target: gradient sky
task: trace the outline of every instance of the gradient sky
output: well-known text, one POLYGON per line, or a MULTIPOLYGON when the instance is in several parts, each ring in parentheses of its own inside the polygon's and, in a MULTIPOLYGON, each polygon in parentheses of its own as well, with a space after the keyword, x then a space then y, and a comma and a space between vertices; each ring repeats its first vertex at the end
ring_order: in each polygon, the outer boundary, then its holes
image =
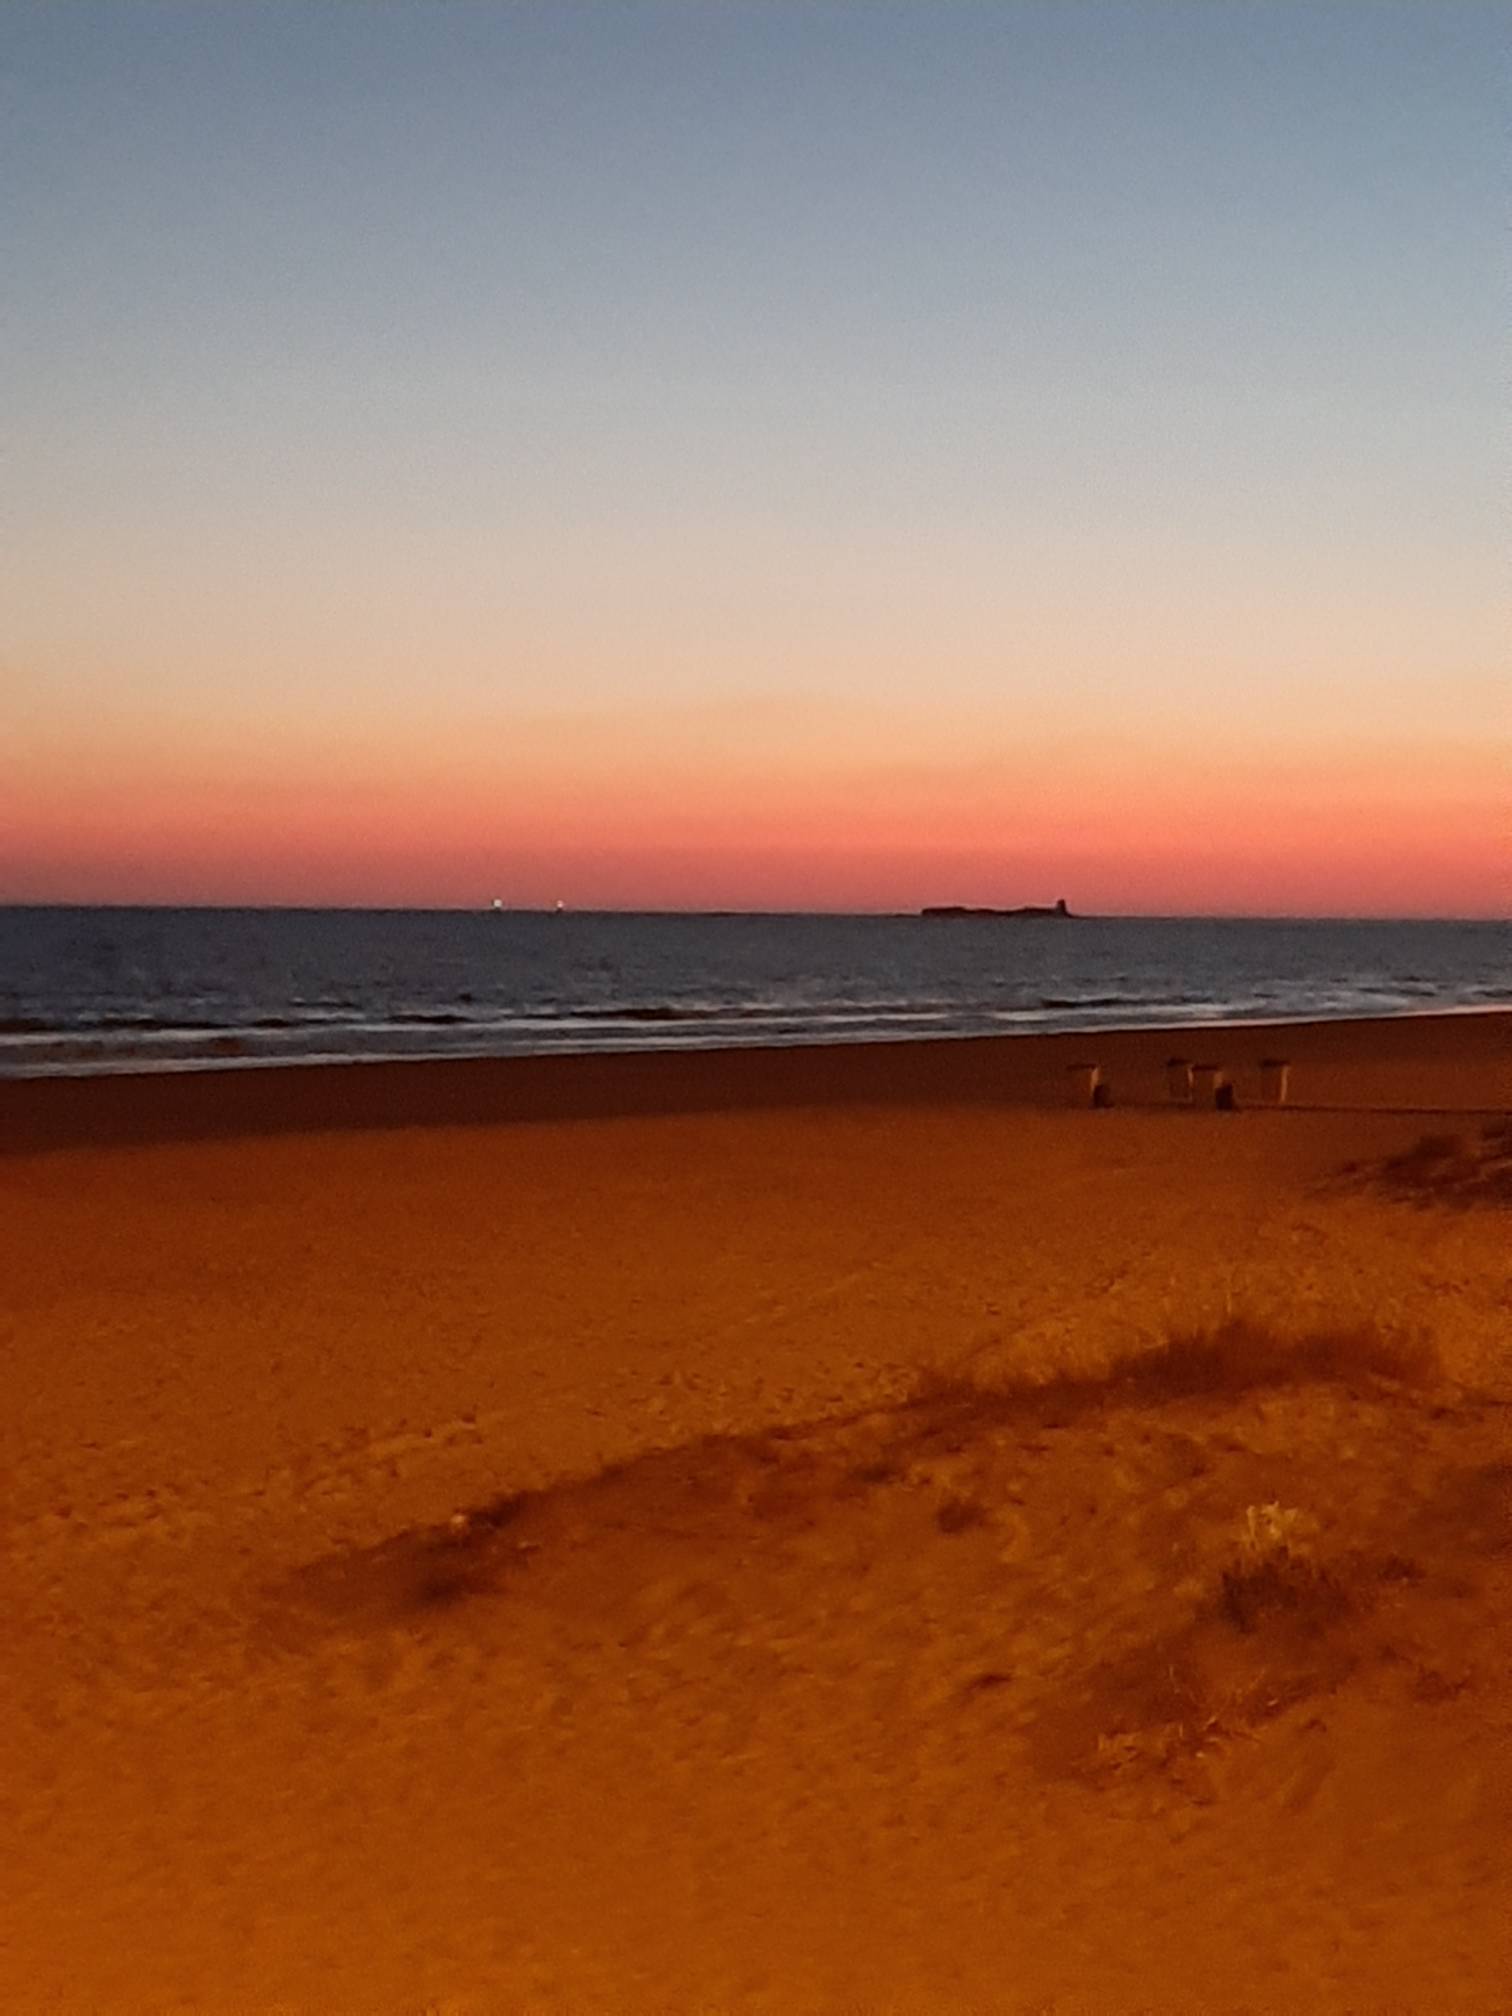
POLYGON ((1505 128, 1512 8, 1495 0, 1271 0, 597 4, 8 0, 0 24, 7 232, 6 580, 0 641, 0 899, 863 908, 1067 898, 1083 910, 1505 914, 1512 909, 1512 677, 1508 665, 1505 128))

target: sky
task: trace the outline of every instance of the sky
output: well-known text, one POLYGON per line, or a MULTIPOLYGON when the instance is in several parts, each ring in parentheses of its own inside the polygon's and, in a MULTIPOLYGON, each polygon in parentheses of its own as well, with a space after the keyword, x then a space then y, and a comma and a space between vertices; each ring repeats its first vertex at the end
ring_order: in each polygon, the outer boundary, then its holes
POLYGON ((0 23, 0 168, 8 194, 4 585, 0 592, 0 900, 863 909, 1067 899, 1087 912, 1506 915, 1512 911, 1512 669, 1509 662, 1505 116, 1512 0, 842 0, 406 0, 7 0, 0 23))

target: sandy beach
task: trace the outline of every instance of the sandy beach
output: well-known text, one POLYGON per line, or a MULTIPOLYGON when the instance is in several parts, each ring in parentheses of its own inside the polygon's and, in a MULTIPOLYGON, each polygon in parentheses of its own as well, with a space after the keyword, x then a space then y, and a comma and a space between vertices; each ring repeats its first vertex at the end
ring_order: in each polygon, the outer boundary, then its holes
POLYGON ((1505 1844, 1512 1835, 1512 1016, 670 1056, 316 1067, 0 1084, 5 1639, 0 1655, 0 2007, 22 2011, 1493 2011, 1510 2006, 1505 1844), (1163 1068, 1173 1049, 1231 1072, 1237 1112, 1170 1107, 1163 1068), (1112 1109, 1073 1107, 1068 1067, 1102 1064, 1112 1109), (1259 1105, 1261 1059, 1291 1061, 1290 1106, 1259 1105))

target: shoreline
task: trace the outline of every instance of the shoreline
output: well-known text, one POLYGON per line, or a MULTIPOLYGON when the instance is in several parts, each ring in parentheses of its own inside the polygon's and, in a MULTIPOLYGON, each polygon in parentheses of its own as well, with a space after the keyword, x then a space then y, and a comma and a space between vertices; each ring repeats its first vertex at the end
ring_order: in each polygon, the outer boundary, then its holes
POLYGON ((65 1148, 120 1146, 300 1133, 500 1125, 802 1107, 957 1105, 1066 1106, 1066 1070, 1086 1060, 1102 1063, 1117 1104, 1167 1107, 1163 1065, 1172 1052, 1219 1063, 1232 1074, 1241 1104, 1257 1104, 1259 1063, 1283 1030, 1293 1071, 1292 1107, 1485 1114, 1512 1110, 1512 1010, 1490 1007, 1310 1021, 1227 1022, 994 1035, 468 1057, 340 1059, 17 1077, 0 1080, 0 1156, 65 1148))
MULTIPOLYGON (((424 1051, 372 1048, 289 1054, 210 1050, 180 1057, 143 1055, 13 1068, 0 1061, 0 1085, 16 1080, 164 1077, 215 1071, 290 1070, 355 1064, 498 1063, 545 1058, 567 1059, 668 1055, 681 1056, 792 1049, 843 1049, 862 1046, 1083 1037, 1162 1035, 1172 1039, 1206 1031, 1283 1030, 1318 1025, 1427 1021, 1488 1016, 1512 1016, 1512 999, 1326 1015, 1229 1015, 1173 1021, 1091 1023, 1071 1026, 1046 1022, 993 1029, 956 1028, 932 1033, 815 1035, 809 1032, 778 1034, 758 1041, 611 1040, 583 1048, 547 1047, 532 1049, 424 1051)), ((173 1031, 233 1043, 249 1033, 246 1027, 173 1031)), ((48 1041, 64 1041, 80 1032, 63 1029, 27 1033, 48 1041)), ((263 1034, 261 1025, 253 1025, 250 1034, 263 1034)), ((667 1023, 681 1026, 674 1014, 667 1023)))

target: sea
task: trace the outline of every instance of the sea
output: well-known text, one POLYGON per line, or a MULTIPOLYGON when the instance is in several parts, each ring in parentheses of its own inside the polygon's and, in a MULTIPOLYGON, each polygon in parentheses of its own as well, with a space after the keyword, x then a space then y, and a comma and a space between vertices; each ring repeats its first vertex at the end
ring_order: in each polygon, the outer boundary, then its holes
POLYGON ((0 907, 0 1075, 82 1074, 358 1059, 755 1046, 1412 1014, 1512 1007, 1512 926, 1505 922, 953 917, 862 915, 0 907))

